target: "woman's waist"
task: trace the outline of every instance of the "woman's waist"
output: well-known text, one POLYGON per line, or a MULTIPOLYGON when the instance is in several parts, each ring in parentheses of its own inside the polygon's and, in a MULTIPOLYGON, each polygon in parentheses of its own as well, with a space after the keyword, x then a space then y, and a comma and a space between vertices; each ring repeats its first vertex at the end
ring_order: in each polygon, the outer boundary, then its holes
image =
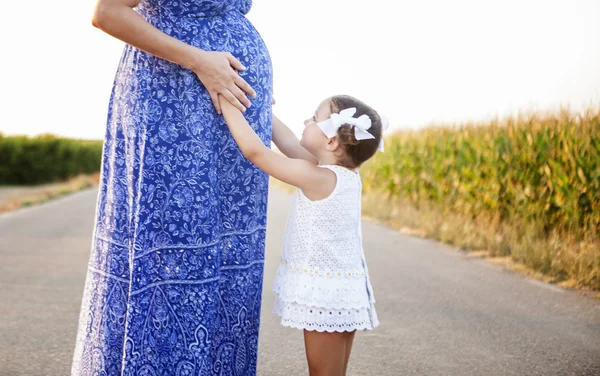
MULTIPOLYGON (((235 26, 236 31, 240 31, 239 24, 251 24, 250 22, 241 11, 234 8, 229 8, 225 10, 210 12, 174 12, 169 10, 159 9, 146 9, 137 7, 136 11, 140 16, 155 27, 168 34, 174 36, 184 34, 192 35, 206 33, 206 29, 213 29, 222 32, 235 26)), ((252 34, 256 31, 251 27, 252 34)), ((251 31, 244 27, 242 30, 251 31)))
POLYGON ((217 5, 208 3, 195 5, 184 7, 168 7, 160 6, 149 1, 143 1, 135 8, 138 13, 144 17, 161 17, 175 19, 206 19, 231 16, 239 16, 244 17, 246 10, 225 3, 221 5, 217 5))
MULTIPOLYGON (((137 11, 145 20, 158 29, 171 36, 183 42, 208 51, 223 51, 230 52, 239 58, 242 56, 247 57, 259 56, 261 60, 270 60, 267 48, 259 33, 248 19, 238 10, 232 9, 223 14, 206 15, 190 14, 182 15, 165 12, 147 12, 143 10, 137 11), (239 43, 231 43, 232 39, 239 43)), ((246 61, 246 66, 251 63, 246 61)))

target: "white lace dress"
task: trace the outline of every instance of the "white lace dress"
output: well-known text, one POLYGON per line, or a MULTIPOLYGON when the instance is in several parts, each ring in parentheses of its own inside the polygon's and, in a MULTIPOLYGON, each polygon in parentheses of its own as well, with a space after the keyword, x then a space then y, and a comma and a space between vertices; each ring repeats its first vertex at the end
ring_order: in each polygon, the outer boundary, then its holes
POLYGON ((374 305, 375 301, 362 246, 360 207, 362 186, 359 173, 339 166, 327 165, 319 167, 331 169, 337 176, 336 186, 330 196, 322 200, 311 201, 298 188, 287 221, 282 253, 282 259, 275 278, 273 289, 277 296, 274 308, 274 312, 282 317, 282 325, 301 329, 334 332, 374 329, 379 324, 374 305))

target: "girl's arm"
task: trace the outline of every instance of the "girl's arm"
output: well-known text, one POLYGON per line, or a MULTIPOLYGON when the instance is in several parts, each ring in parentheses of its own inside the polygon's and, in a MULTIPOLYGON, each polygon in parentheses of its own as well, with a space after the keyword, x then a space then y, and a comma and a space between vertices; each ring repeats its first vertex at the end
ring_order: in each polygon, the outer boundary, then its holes
POLYGON ((285 155, 290 158, 303 159, 317 166, 318 162, 317 158, 300 145, 300 141, 292 131, 280 120, 273 114, 273 141, 279 150, 285 155))
POLYGON ((268 174, 284 182, 299 188, 311 199, 320 199, 328 196, 335 186, 336 178, 332 171, 318 167, 314 164, 305 160, 288 158, 269 149, 256 134, 240 111, 219 95, 220 103, 225 119, 234 138, 246 158, 268 174))
POLYGON ((242 111, 251 105, 245 93, 255 96, 254 91, 236 71, 245 70, 242 64, 229 53, 205 51, 187 44, 164 33, 147 22, 138 13, 133 10, 140 2, 140 0, 98 0, 92 20, 94 26, 132 46, 158 57, 180 65, 194 72, 209 92, 216 109, 219 113, 219 107, 218 94, 222 95, 242 111))

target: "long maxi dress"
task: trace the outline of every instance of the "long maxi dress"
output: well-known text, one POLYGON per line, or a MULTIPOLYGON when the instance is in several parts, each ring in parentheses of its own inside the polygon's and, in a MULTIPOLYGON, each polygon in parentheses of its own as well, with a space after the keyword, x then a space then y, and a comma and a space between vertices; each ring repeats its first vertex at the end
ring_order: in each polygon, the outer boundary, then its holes
MULTIPOLYGON (((71 375, 178 375, 255 375, 264 262, 268 177, 242 155, 221 116, 217 114, 207 91, 194 73, 180 66, 126 45, 116 75, 110 100, 91 253, 84 290, 71 375)), ((266 146, 271 142, 272 65, 268 51, 261 37, 245 16, 251 6, 251 0, 142 0, 135 10, 150 23, 169 35, 204 50, 231 52, 248 69, 240 73, 258 94, 245 116, 266 146)))

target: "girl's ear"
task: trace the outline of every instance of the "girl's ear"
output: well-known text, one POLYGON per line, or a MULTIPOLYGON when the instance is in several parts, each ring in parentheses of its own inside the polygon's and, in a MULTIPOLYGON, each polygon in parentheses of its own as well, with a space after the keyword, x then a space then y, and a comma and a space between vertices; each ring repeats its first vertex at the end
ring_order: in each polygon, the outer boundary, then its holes
POLYGON ((340 144, 337 136, 334 136, 328 140, 328 142, 326 146, 327 150, 333 152, 337 150, 341 145, 340 144))

